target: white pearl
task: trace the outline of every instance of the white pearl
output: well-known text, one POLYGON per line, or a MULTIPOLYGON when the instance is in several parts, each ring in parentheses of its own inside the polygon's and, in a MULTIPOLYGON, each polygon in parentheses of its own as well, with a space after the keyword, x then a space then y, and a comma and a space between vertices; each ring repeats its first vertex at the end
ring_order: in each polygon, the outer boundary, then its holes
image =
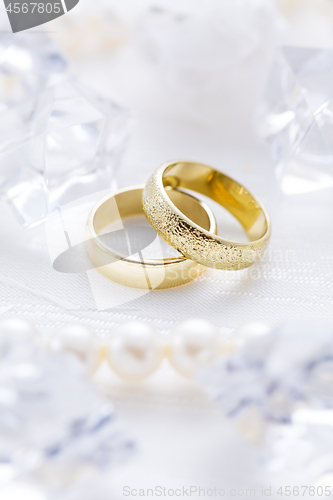
POLYGON ((198 371, 217 359, 219 352, 219 335, 217 327, 209 321, 201 319, 191 319, 181 323, 174 329, 169 342, 169 358, 170 362, 175 369, 184 376, 191 377, 198 371))
POLYGON ((129 380, 139 380, 147 377, 157 369, 162 360, 164 352, 164 348, 163 343, 156 331, 150 325, 136 321, 124 323, 116 328, 108 341, 106 345, 106 357, 112 369, 120 376, 129 380))
POLYGON ((24 319, 18 318, 7 318, 0 321, 0 340, 2 343, 6 340, 17 341, 29 341, 33 340, 36 336, 37 332, 33 325, 28 321, 24 319))
POLYGON ((89 328, 83 325, 73 324, 64 327, 54 334, 54 336, 51 341, 51 349, 56 352, 69 352, 77 355, 84 365, 88 374, 92 374, 97 370, 100 365, 102 357, 102 349, 100 341, 96 338, 89 328))
POLYGON ((271 326, 263 322, 249 322, 236 329, 234 333, 229 342, 229 348, 234 349, 242 346, 254 340, 270 333, 272 329, 271 326))
POLYGON ((0 338, 3 338, 17 340, 31 340, 36 336, 37 332, 34 326, 28 321, 24 319, 18 318, 10 318, 0 321, 0 338))
POLYGON ((33 325, 28 321, 24 319, 18 318, 10 318, 0 321, 0 359, 4 353, 7 347, 14 344, 19 348, 22 353, 30 352, 28 350, 33 348, 34 343, 37 339, 37 332, 33 325))

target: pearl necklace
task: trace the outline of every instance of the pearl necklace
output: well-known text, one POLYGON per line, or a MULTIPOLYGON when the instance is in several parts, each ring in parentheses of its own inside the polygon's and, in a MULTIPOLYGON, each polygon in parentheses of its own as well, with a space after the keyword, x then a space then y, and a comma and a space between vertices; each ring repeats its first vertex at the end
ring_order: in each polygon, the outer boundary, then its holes
MULTIPOLYGON (((46 347, 53 352, 69 352, 76 355, 83 363, 88 374, 93 375, 98 369, 105 358, 109 365, 121 378, 133 381, 145 379, 156 371, 163 359, 167 358, 177 372, 186 377, 194 377, 197 372, 216 360, 219 356, 231 351, 256 337, 267 334, 271 329, 268 325, 259 322, 246 324, 235 330, 230 340, 221 340, 217 326, 209 321, 201 319, 189 319, 179 324, 175 327, 167 341, 163 341, 153 327, 146 323, 135 321, 126 322, 115 328, 108 339, 104 341, 98 339, 90 329, 84 325, 74 324, 63 327, 46 342, 46 347)), ((1 357, 1 342, 9 335, 19 340, 33 337, 39 339, 37 330, 30 322, 17 318, 0 321, 0 359, 1 357)))

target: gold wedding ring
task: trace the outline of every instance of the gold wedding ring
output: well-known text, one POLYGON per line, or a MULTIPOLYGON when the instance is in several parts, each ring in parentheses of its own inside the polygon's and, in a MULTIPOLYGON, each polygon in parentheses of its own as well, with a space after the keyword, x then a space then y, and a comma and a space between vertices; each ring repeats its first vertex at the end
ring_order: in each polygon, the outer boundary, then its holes
POLYGON ((149 222, 163 239, 188 259, 209 267, 227 270, 237 270, 249 267, 259 259, 265 250, 269 241, 271 230, 269 218, 265 208, 245 187, 226 175, 204 164, 183 160, 167 162, 157 169, 147 182, 143 192, 143 210, 149 222), (167 187, 175 189, 187 189, 207 196, 229 211, 242 225, 250 241, 246 242, 236 242, 223 238, 204 228, 173 203, 172 196, 173 190, 166 189, 167 187))
MULTIPOLYGON (((104 197, 93 209, 88 219, 86 234, 86 246, 89 257, 94 267, 111 280, 129 286, 144 289, 159 289, 177 286, 188 282, 198 277, 206 268, 180 255, 173 258, 145 259, 145 248, 136 251, 134 255, 127 255, 112 247, 112 241, 117 242, 117 237, 122 235, 117 231, 126 231, 121 221, 128 217, 143 215, 142 204, 142 194, 144 186, 138 186, 120 190, 111 196, 104 197), (112 224, 118 229, 107 233, 107 227, 112 224), (105 242, 103 238, 106 232, 111 244, 105 242)), ((178 190, 171 190, 168 198, 172 206, 208 234, 216 234, 217 230, 215 217, 208 206, 191 195, 178 190)), ((150 228, 153 233, 153 237, 156 241, 157 234, 150 228)))

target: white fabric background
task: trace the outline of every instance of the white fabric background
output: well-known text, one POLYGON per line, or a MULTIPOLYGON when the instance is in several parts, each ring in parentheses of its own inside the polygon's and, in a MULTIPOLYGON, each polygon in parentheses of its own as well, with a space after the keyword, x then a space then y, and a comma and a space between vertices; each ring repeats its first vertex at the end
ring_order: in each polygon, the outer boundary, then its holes
MULTIPOLYGON (((149 320, 165 338, 176 323, 187 318, 200 317, 209 319, 218 325, 223 335, 230 335, 233 329, 245 322, 260 320, 273 324, 288 320, 315 321, 333 321, 333 237, 332 224, 333 202, 332 190, 291 197, 283 196, 275 179, 273 166, 266 148, 254 133, 251 116, 264 82, 272 51, 265 52, 242 68, 241 84, 230 90, 220 108, 221 119, 210 126, 207 120, 200 121, 179 110, 176 100, 165 91, 155 73, 135 47, 129 45, 117 53, 107 62, 99 60, 78 63, 76 69, 82 78, 107 95, 137 110, 137 124, 119 173, 119 186, 144 183, 156 167, 168 159, 189 158, 213 165, 242 182, 264 202, 271 216, 273 232, 270 249, 264 261, 253 270, 236 273, 210 270, 197 282, 175 289, 152 292, 119 307, 98 311, 86 275, 62 275, 52 270, 43 226, 27 231, 17 224, 7 207, 1 205, 0 244, 0 311, 3 317, 19 315, 31 319, 42 333, 50 334, 63 325, 74 321, 89 324, 100 336, 106 337, 115 325, 129 319, 149 320)), ((102 388, 112 399, 120 416, 139 443, 140 454, 109 479, 114 498, 122 498, 123 485, 148 488, 159 484, 170 488, 195 484, 202 487, 257 488, 257 498, 261 498, 261 484, 297 484, 299 477, 292 474, 268 473, 256 465, 248 445, 239 438, 214 404, 210 403, 195 384, 179 377, 165 366, 146 383, 133 387, 103 372, 96 377, 102 388)), ((229 226, 230 219, 219 213, 220 232, 238 230, 229 226)))

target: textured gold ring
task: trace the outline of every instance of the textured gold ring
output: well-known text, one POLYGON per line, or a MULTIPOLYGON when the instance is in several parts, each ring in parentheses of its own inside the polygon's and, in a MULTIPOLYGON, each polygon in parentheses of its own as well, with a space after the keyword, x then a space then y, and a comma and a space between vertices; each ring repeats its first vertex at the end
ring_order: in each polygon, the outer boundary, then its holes
MULTIPOLYGON (((185 258, 181 255, 169 258, 163 258, 162 250, 158 259, 146 258, 146 245, 155 244, 158 237, 155 231, 149 226, 148 240, 143 238, 142 235, 148 227, 136 226, 135 238, 131 240, 129 230, 123 224, 126 218, 141 215, 143 216, 142 203, 143 185, 120 190, 111 196, 104 197, 93 209, 88 219, 86 233, 86 245, 88 256, 94 267, 111 280, 127 286, 144 289, 159 289, 177 286, 195 279, 204 272, 205 267, 185 258), (113 229, 108 233, 108 226, 113 225, 113 229), (125 241, 126 249, 121 248, 125 241)), ((182 212, 206 230, 216 234, 217 229, 215 217, 207 205, 189 194, 174 189, 170 194, 170 200, 182 212)))
POLYGON ((206 165, 185 160, 179 160, 166 163, 157 169, 147 182, 143 194, 143 210, 148 220, 161 237, 188 259, 209 267, 227 270, 239 270, 250 266, 259 259, 265 250, 269 241, 271 230, 269 217, 264 207, 245 187, 226 175, 206 165), (246 242, 235 242, 216 235, 199 225, 172 203, 171 195, 173 190, 167 188, 188 189, 209 197, 229 211, 242 225, 250 241, 246 242))

